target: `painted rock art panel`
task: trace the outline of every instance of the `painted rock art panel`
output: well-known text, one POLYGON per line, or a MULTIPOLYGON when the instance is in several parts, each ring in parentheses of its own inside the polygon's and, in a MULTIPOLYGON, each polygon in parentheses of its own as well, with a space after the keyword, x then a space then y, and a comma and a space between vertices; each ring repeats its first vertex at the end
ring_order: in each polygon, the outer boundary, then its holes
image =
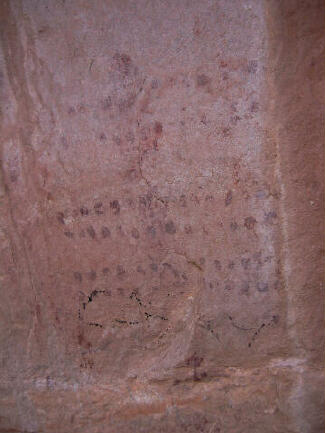
POLYGON ((0 210, 0 283, 1 287, 0 330, 0 432, 185 432, 314 432, 322 430, 324 320, 322 271, 323 245, 323 122, 324 105, 320 95, 324 89, 322 50, 324 45, 321 1, 246 0, 159 1, 3 0, 0 6, 1 49, 0 54, 1 145, 0 210))

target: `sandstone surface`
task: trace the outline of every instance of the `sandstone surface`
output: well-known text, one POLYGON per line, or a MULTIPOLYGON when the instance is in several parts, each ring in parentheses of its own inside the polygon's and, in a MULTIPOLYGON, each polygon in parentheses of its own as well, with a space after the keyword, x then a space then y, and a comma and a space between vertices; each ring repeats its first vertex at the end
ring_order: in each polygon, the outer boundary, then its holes
POLYGON ((224 433, 318 433, 324 430, 324 288, 323 284, 324 228, 323 174, 324 150, 324 1, 312 0, 93 0, 2 0, 0 4, 1 49, 0 72, 1 127, 0 234, 1 238, 0 369, 0 431, 4 433, 125 433, 129 432, 224 433))

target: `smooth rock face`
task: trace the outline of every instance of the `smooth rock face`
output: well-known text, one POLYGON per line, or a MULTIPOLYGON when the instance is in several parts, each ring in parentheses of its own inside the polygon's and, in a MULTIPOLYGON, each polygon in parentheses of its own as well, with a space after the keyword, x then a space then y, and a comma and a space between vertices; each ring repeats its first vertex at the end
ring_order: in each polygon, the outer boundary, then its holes
POLYGON ((185 432, 223 433, 242 432, 316 433, 323 431, 324 375, 323 203, 324 81, 324 2, 315 0, 178 0, 113 0, 1 0, 1 52, 0 75, 1 112, 1 177, 0 432, 74 433, 185 432))

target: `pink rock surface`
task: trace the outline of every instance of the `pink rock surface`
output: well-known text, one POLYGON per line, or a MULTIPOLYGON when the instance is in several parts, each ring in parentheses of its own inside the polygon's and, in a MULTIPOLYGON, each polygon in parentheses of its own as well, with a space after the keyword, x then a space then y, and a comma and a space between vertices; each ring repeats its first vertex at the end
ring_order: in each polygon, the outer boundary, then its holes
POLYGON ((167 1, 3 0, 0 5, 1 49, 0 72, 1 120, 0 244, 1 248, 0 363, 0 432, 60 433, 187 432, 221 433, 240 432, 318 433, 324 429, 324 338, 323 237, 324 3, 316 0, 233 0, 167 1))

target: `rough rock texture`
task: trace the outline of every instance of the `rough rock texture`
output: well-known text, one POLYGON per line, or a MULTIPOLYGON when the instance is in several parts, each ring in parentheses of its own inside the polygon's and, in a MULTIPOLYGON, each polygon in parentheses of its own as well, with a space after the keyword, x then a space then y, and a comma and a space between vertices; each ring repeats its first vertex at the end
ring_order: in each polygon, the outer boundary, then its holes
POLYGON ((253 432, 306 433, 323 431, 324 376, 323 371, 324 337, 323 241, 324 1, 312 0, 93 0, 1 0, 1 52, 0 75, 1 108, 1 321, 0 432, 54 433, 201 432, 208 433, 253 432))

